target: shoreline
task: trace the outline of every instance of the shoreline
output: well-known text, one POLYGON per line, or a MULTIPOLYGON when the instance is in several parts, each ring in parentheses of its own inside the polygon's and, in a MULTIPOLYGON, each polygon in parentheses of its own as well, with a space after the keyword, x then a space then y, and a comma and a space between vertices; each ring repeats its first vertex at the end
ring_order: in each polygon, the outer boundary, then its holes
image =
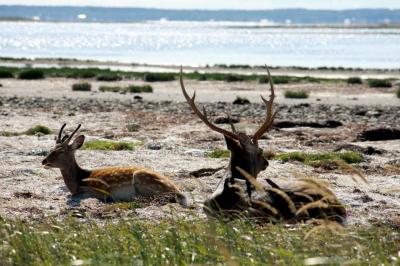
MULTIPOLYGON (((0 56, 0 67, 12 67, 23 68, 27 67, 40 68, 60 68, 65 67, 81 69, 86 68, 108 69, 112 71, 135 72, 151 72, 174 73, 179 72, 180 66, 174 65, 169 65, 138 63, 127 63, 115 61, 107 61, 89 60, 62 58, 17 58, 0 56)), ((304 77, 309 76, 317 78, 336 79, 344 79, 355 76, 358 76, 364 79, 374 78, 389 79, 400 79, 400 68, 388 69, 358 68, 330 67, 311 67, 289 66, 269 66, 269 68, 275 72, 275 75, 298 77, 304 77)), ((225 74, 230 73, 244 75, 260 75, 265 74, 265 67, 257 65, 242 65, 216 64, 211 66, 183 66, 184 72, 189 73, 197 72, 206 74, 217 73, 225 74)))

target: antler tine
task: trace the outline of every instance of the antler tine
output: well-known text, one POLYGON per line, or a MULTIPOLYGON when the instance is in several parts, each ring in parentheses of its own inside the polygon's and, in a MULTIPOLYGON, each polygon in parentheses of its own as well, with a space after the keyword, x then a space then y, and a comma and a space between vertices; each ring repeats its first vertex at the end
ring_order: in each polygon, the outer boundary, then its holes
POLYGON ((77 127, 67 139, 67 140, 64 142, 68 144, 71 140, 75 133, 80 129, 81 125, 80 123, 77 127))
POLYGON ((271 91, 270 100, 266 100, 261 94, 261 98, 266 106, 267 112, 266 118, 264 122, 261 126, 256 132, 253 136, 253 143, 257 145, 258 143, 258 139, 271 127, 273 122, 276 115, 276 112, 273 113, 273 102, 275 97, 274 86, 273 82, 268 66, 266 66, 267 71, 268 75, 269 84, 270 84, 271 91))
POLYGON ((194 92, 192 97, 189 96, 185 88, 183 81, 183 72, 182 67, 181 65, 180 72, 180 84, 182 91, 183 94, 186 100, 194 112, 209 128, 219 133, 223 134, 223 135, 232 139, 238 140, 238 139, 237 135, 233 133, 221 128, 216 126, 208 120, 207 115, 207 113, 205 107, 203 107, 203 113, 198 109, 195 103, 196 92, 194 92))
POLYGON ((66 125, 66 123, 64 123, 60 129, 56 140, 56 143, 61 143, 62 141, 62 133, 66 125))

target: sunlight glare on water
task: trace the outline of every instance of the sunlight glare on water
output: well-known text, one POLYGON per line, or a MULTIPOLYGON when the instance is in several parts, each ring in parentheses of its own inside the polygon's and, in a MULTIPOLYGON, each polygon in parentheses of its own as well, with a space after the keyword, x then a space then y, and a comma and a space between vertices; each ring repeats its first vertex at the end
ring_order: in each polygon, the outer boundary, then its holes
POLYGON ((271 28, 255 27, 250 23, 214 22, 180 22, 159 21, 155 22, 131 23, 59 23, 37 22, 0 22, 0 57, 48 57, 106 60, 137 63, 202 65, 219 63, 261 65, 266 64, 280 66, 295 66, 314 67, 321 66, 379 68, 400 68, 400 29, 302 28, 271 28))

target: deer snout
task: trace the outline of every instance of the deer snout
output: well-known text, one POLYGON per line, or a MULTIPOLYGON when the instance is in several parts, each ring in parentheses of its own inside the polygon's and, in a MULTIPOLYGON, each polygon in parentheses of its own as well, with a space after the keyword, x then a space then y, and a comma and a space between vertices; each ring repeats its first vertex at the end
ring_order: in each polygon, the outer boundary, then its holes
POLYGON ((48 162, 46 157, 42 162, 42 165, 46 165, 48 162))

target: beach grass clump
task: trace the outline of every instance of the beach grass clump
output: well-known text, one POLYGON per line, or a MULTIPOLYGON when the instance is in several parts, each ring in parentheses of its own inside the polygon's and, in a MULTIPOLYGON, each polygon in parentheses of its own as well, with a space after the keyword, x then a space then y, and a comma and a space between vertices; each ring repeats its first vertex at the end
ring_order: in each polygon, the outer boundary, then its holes
POLYGON ((10 70, 4 69, 0 69, 0 78, 14 78, 14 75, 12 71, 10 70))
POLYGON ((206 157, 213 158, 230 158, 230 154, 231 154, 229 150, 219 149, 215 149, 213 150, 205 153, 206 157))
POLYGON ((398 88, 397 88, 396 92, 397 98, 400 98, 400 87, 398 88))
POLYGON ((361 153, 350 151, 343 152, 332 152, 314 153, 296 152, 282 153, 273 157, 274 160, 284 161, 282 162, 296 161, 315 167, 319 167, 323 165, 337 161, 342 161, 349 164, 355 164, 364 161, 364 157, 361 153))
POLYGON ((125 88, 118 86, 100 86, 99 89, 99 91, 104 92, 121 92, 125 91, 125 88))
POLYGON ((175 74, 171 73, 146 73, 144 76, 144 81, 149 82, 164 82, 171 81, 175 80, 175 74))
POLYGON ((27 135, 31 135, 42 134, 47 135, 52 133, 51 129, 48 128, 48 127, 41 125, 37 125, 31 128, 30 128, 24 132, 27 135))
POLYGON ((347 80, 347 84, 351 85, 358 84, 362 84, 362 79, 359 77, 349 77, 347 80))
POLYGON ((0 219, 0 261, 5 265, 209 265, 340 265, 344 264, 361 265, 395 265, 398 261, 398 249, 400 242, 400 236, 396 228, 384 224, 378 225, 351 225, 338 229, 328 225, 317 227, 307 224, 296 225, 278 224, 261 225, 240 219, 233 221, 225 221, 201 219, 162 219, 155 222, 130 218, 118 219, 114 222, 105 221, 99 224, 89 219, 84 221, 72 217, 63 221, 47 218, 36 221, 28 221, 0 219))
POLYGON ((80 69, 82 70, 77 70, 72 72, 72 73, 67 74, 67 77, 70 78, 78 78, 87 79, 96 77, 96 75, 95 71, 88 69, 80 69))
POLYGON ((309 97, 309 94, 305 91, 294 91, 288 90, 284 92, 284 96, 285 98, 296 99, 305 99, 309 97))
POLYGON ((227 74, 225 77, 225 81, 228 82, 240 82, 245 81, 245 78, 241 75, 231 74, 227 74))
POLYGON ((43 70, 39 69, 25 69, 20 72, 18 76, 19 79, 30 80, 43 79, 45 76, 43 70))
POLYGON ((20 135, 20 133, 12 131, 0 131, 0 136, 7 137, 11 137, 20 135))
POLYGON ((386 79, 370 79, 368 82, 370 88, 391 88, 392 86, 392 82, 390 80, 386 79))
POLYGON ((92 140, 83 144, 82 148, 80 149, 87 150, 103 150, 114 151, 129 150, 133 150, 143 144, 140 142, 135 142, 119 141, 99 140, 92 140))
POLYGON ((122 79, 122 77, 116 73, 112 72, 107 72, 105 73, 101 73, 97 75, 96 79, 99 81, 105 81, 109 82, 114 81, 118 81, 122 79))
MULTIPOLYGON (((291 79, 289 76, 273 76, 272 79, 275 85, 276 84, 286 84, 290 83, 291 79)), ((269 79, 268 76, 262 76, 261 78, 260 76, 259 83, 261 84, 265 84, 269 83, 269 79)))
POLYGON ((82 82, 80 83, 76 83, 72 85, 72 90, 75 91, 91 91, 91 84, 86 82, 82 82))
POLYGON ((149 85, 131 85, 127 87, 128 92, 133 93, 152 93, 153 91, 153 87, 149 85))

